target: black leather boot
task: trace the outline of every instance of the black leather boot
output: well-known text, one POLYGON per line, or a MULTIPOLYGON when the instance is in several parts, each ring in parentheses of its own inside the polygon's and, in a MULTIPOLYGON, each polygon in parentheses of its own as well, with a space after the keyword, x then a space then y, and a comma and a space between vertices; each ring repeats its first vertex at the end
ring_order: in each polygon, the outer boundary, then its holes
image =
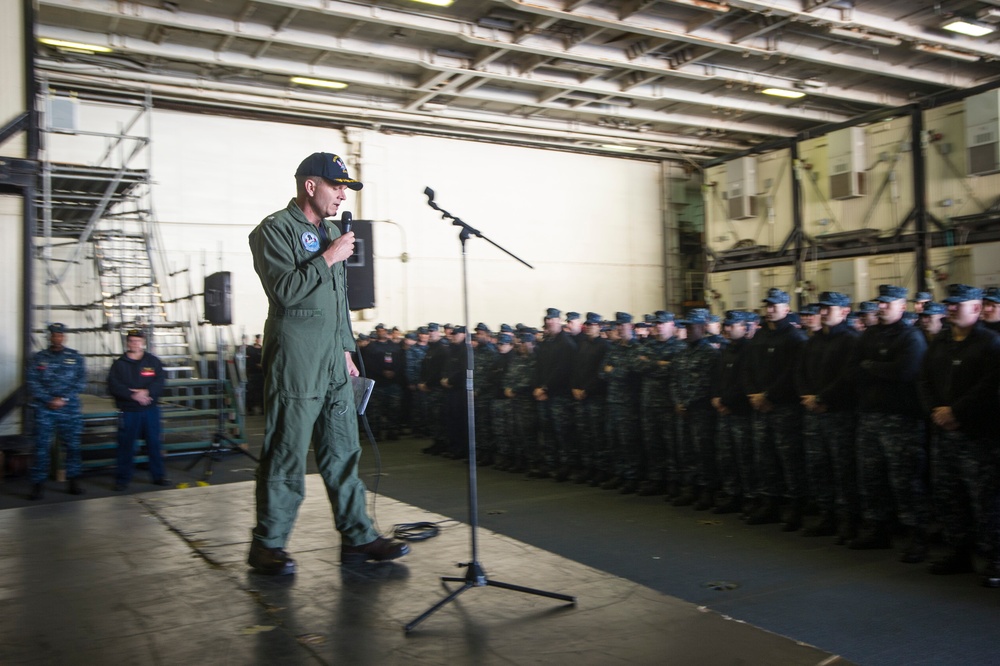
POLYGON ((884 523, 878 523, 867 527, 854 539, 848 543, 848 548, 858 550, 883 549, 888 549, 892 547, 891 541, 888 528, 884 523))
POLYGON ((911 527, 909 530, 909 539, 908 544, 899 558, 899 561, 905 563, 920 563, 926 560, 928 553, 928 547, 926 530, 921 527, 911 527))

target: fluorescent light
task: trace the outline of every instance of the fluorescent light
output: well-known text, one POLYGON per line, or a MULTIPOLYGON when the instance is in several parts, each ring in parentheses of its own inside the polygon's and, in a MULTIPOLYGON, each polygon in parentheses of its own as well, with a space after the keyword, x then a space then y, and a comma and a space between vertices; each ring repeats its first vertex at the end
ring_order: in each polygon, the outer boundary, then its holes
POLYGON ((453 4, 453 0, 411 0, 419 3, 443 7, 447 7, 453 4))
POLYGON ((108 47, 62 40, 47 38, 39 38, 38 42, 60 49, 83 53, 109 53, 113 50, 108 47))
POLYGON ((967 62, 978 62, 981 56, 965 52, 944 48, 936 45, 916 44, 913 49, 923 52, 931 54, 950 58, 967 62))
POLYGON ((982 37, 995 31, 995 28, 984 24, 965 19, 957 18, 952 18, 941 25, 944 29, 973 37, 982 37))
POLYGON ((895 37, 855 29, 847 28, 831 27, 828 31, 829 34, 888 46, 898 46, 902 44, 902 40, 895 37))
POLYGON ((805 92, 774 88, 766 88, 760 91, 764 94, 791 99, 797 99, 805 96, 805 92))
POLYGON ((617 144, 600 144, 600 148, 611 150, 626 152, 629 152, 638 150, 638 147, 634 146, 629 146, 617 144))
POLYGON ((292 83, 317 87, 336 89, 343 89, 349 86, 347 84, 342 82, 318 79, 306 77, 297 76, 289 78, 292 83))

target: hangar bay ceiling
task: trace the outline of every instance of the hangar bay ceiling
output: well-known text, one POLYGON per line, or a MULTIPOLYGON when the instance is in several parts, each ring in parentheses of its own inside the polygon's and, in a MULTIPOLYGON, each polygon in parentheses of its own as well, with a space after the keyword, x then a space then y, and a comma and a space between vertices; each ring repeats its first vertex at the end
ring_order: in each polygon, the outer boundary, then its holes
POLYGON ((728 0, 456 0, 447 8, 406 0, 37 0, 38 71, 52 90, 137 95, 149 89, 156 105, 242 114, 269 114, 296 122, 317 122, 655 159, 707 160, 872 112, 1000 81, 1000 1, 914 2, 910 0, 728 0), (980 36, 955 33, 956 26, 980 36))

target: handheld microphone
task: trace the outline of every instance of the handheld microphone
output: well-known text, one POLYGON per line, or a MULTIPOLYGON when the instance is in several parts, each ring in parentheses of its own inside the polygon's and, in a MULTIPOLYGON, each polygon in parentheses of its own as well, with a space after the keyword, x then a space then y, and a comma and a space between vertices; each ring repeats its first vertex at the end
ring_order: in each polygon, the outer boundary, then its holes
POLYGON ((349 233, 351 230, 353 217, 351 212, 347 211, 344 211, 341 216, 341 220, 342 230, 344 234, 349 233))

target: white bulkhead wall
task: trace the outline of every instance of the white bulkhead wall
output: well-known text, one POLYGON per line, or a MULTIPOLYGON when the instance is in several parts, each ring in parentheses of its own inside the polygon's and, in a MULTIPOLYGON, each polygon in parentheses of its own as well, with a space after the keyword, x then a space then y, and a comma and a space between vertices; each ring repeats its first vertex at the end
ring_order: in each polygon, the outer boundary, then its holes
MULTIPOLYGON (((22 333, 24 322, 22 295, 23 284, 22 277, 23 220, 22 197, 13 195, 2 195, 0 199, 0 245, 2 256, 0 263, 5 278, 0 281, 0 377, 0 400, 6 398, 20 383, 23 368, 21 359, 22 333)), ((19 0, 0 0, 0 14, 5 18, 0 23, 0 87, 4 91, 0 98, 0 124, 6 123, 25 111, 25 101, 23 22, 23 3, 19 0)), ((0 144, 0 156, 26 158, 26 144, 24 132, 0 144)), ((18 432, 17 418, 19 413, 16 409, 14 416, 0 423, 0 435, 18 432)))
MULTIPOLYGON (((618 309, 639 315, 664 307, 663 170, 659 163, 358 130, 349 138, 340 130, 156 110, 152 115, 151 167, 154 181, 153 202, 170 270, 192 269, 176 279, 172 294, 186 293, 188 279, 199 292, 204 275, 223 270, 232 272, 234 324, 250 334, 261 331, 268 307, 252 264, 246 236, 263 217, 285 206, 294 195, 294 171, 300 161, 313 150, 339 153, 366 187, 359 193, 350 192, 345 208, 358 219, 374 219, 376 309, 360 316, 410 329, 428 321, 462 321, 461 258, 458 230, 429 207, 422 190, 429 185, 437 192, 437 203, 536 267, 528 269, 479 238, 468 241, 471 317, 475 321, 539 324, 546 307, 597 312, 610 319, 618 309)), ((70 148, 56 136, 52 143, 54 160, 93 162, 102 150, 70 148)), ((81 108, 81 125, 113 127, 121 120, 113 111, 81 108)))

